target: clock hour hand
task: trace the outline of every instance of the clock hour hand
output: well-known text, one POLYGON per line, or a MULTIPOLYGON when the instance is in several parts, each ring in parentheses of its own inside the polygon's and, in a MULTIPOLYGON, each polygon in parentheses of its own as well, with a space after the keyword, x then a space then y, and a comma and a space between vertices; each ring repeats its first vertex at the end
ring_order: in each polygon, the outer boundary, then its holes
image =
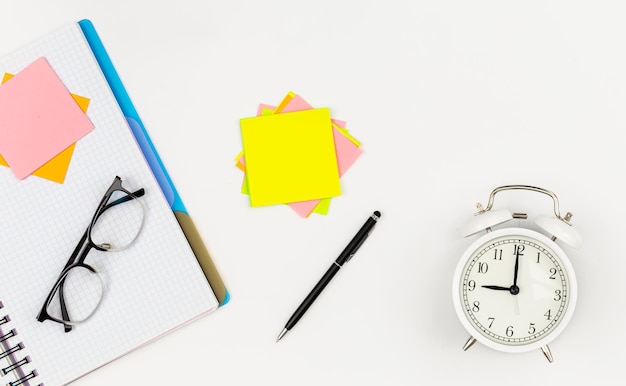
POLYGON ((497 290, 510 291, 510 288, 512 287, 507 287, 491 285, 482 285, 483 288, 491 289, 493 290, 497 290))
POLYGON ((499 286, 493 285, 482 285, 483 289, 484 288, 495 290, 509 291, 512 295, 516 295, 519 294, 519 289, 520 288, 515 285, 508 287, 499 286))

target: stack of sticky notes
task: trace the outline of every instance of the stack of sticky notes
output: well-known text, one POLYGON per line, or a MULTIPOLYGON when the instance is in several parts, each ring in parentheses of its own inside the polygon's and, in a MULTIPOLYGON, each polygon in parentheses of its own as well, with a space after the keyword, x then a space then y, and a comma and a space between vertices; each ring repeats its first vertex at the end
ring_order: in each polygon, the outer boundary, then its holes
POLYGON ((72 94, 67 90, 46 59, 42 57, 36 60, 17 74, 5 73, 0 86, 0 165, 9 166, 17 178, 23 179, 32 174, 61 183, 65 177, 75 142, 92 130, 94 126, 85 113, 89 102, 87 98, 72 94))
POLYGON ((237 157, 237 166, 245 173, 242 193, 250 195, 250 203, 252 207, 280 204, 287 204, 302 217, 307 217, 312 213, 327 214, 331 198, 341 195, 340 178, 354 163, 361 153, 360 143, 345 130, 345 122, 332 119, 328 108, 314 108, 298 95, 290 92, 277 107, 261 103, 255 117, 240 119, 243 150, 237 157))

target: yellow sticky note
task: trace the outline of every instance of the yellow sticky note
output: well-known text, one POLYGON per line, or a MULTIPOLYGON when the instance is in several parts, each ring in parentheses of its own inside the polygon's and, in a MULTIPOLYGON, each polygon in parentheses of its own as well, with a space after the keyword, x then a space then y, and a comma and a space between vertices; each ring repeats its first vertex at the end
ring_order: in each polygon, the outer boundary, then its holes
POLYGON ((241 119, 240 123, 244 150, 245 164, 251 207, 310 200, 337 196, 341 194, 337 161, 329 110, 324 108, 241 119))

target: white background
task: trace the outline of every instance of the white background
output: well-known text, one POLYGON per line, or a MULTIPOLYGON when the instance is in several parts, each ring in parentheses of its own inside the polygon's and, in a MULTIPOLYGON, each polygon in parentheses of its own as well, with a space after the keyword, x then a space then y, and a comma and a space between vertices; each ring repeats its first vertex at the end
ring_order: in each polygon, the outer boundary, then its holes
MULTIPOLYGON (((626 7, 621 2, 541 1, 207 1, 21 1, 2 2, 0 52, 6 53, 66 23, 88 18, 93 22, 233 297, 225 307, 78 380, 75 385, 148 384, 278 385, 443 384, 518 385, 560 383, 622 384, 626 293, 622 279, 626 271, 623 240, 626 190, 623 130, 626 123, 626 7), (477 344, 466 353, 460 350, 468 336, 455 315, 451 299, 451 277, 460 255, 472 240, 462 238, 458 229, 473 215, 475 202, 486 202, 491 189, 504 184, 530 184, 550 189, 560 197, 562 212, 573 211, 573 224, 584 237, 584 247, 577 251, 565 246, 578 275, 579 301, 569 327, 550 345, 556 361, 550 365, 539 351, 506 355, 477 344), (342 179, 343 196, 332 200, 329 215, 301 219, 286 206, 250 208, 247 197, 239 193, 242 175, 232 161, 242 147, 238 119, 254 115, 258 102, 277 104, 288 91, 295 91, 316 107, 329 107, 333 117, 346 120, 351 133, 361 141, 364 154, 342 179), (381 210, 382 220, 357 255, 334 280, 297 326, 279 344, 274 341, 289 316, 372 211, 381 210)), ((552 202, 545 196, 511 191, 496 196, 496 207, 528 212, 531 217, 552 212, 552 202)))

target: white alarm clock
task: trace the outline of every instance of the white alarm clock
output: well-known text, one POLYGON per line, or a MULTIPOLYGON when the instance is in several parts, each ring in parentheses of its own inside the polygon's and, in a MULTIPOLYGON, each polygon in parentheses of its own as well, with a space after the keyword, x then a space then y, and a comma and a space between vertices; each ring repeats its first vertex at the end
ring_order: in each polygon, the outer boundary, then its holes
POLYGON ((456 312, 462 324, 471 336, 462 349, 466 350, 477 341, 493 349, 514 353, 540 349, 551 363, 553 359, 548 344, 560 334, 569 322, 575 308, 577 296, 577 283, 573 267, 564 251, 556 244, 557 239, 577 249, 582 243, 582 238, 570 224, 571 212, 561 218, 558 199, 555 194, 545 189, 526 185, 509 185, 496 188, 491 193, 487 207, 483 209, 481 203, 477 204, 479 213, 462 229, 465 237, 484 231, 485 233, 472 243, 462 256, 455 271, 453 281, 453 301, 456 312), (501 227, 495 231, 491 228, 515 218, 526 219, 527 215, 523 213, 512 213, 507 210, 492 210, 495 194, 507 190, 524 190, 546 194, 554 200, 554 216, 540 216, 534 221, 548 236, 530 229, 518 227, 501 227))

